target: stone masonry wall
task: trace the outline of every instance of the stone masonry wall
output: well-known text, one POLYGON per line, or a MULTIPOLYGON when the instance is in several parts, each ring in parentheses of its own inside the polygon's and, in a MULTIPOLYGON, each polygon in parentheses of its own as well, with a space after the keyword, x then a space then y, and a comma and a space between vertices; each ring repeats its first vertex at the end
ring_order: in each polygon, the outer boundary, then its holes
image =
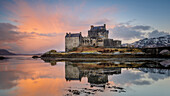
POLYGON ((79 41, 81 41, 79 37, 66 37, 65 40, 65 51, 67 52, 71 50, 75 47, 81 46, 80 45, 81 42, 79 41))

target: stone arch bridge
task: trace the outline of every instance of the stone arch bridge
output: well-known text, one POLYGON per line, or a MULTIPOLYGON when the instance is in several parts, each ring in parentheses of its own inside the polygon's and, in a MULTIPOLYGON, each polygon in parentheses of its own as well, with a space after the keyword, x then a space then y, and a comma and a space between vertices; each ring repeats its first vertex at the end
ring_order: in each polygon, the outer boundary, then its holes
POLYGON ((161 47, 149 48, 142 48, 142 51, 147 53, 154 54, 158 54, 163 50, 169 50, 170 52, 170 46, 168 47, 161 47))

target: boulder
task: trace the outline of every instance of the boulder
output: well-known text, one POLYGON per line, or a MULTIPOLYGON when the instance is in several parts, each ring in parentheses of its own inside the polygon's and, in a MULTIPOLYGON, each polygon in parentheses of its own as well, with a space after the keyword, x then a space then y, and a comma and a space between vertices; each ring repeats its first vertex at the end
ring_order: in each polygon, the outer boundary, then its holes
POLYGON ((31 57, 33 58, 36 59, 34 58, 39 58, 41 57, 35 55, 31 57))
POLYGON ((0 56, 0 60, 7 59, 6 57, 0 56))

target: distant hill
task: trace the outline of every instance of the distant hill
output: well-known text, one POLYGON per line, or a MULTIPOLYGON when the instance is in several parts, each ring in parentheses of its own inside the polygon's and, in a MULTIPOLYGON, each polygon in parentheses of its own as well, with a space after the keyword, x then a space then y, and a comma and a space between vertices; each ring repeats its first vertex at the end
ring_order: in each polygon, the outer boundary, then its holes
POLYGON ((17 55, 13 53, 8 51, 9 50, 4 49, 0 49, 0 55, 17 55))
POLYGON ((124 47, 131 46, 138 48, 147 48, 162 47, 170 47, 170 35, 165 35, 167 36, 163 36, 155 38, 148 38, 142 39, 133 43, 129 44, 123 44, 124 47))

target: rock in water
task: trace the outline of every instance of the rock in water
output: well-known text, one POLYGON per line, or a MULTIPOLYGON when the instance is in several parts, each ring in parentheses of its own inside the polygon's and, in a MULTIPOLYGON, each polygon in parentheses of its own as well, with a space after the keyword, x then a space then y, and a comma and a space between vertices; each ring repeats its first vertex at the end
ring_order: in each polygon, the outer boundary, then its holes
POLYGON ((34 58, 38 58, 40 57, 35 55, 31 57, 33 58, 36 59, 34 58))
POLYGON ((0 56, 0 60, 7 59, 6 57, 0 56))

